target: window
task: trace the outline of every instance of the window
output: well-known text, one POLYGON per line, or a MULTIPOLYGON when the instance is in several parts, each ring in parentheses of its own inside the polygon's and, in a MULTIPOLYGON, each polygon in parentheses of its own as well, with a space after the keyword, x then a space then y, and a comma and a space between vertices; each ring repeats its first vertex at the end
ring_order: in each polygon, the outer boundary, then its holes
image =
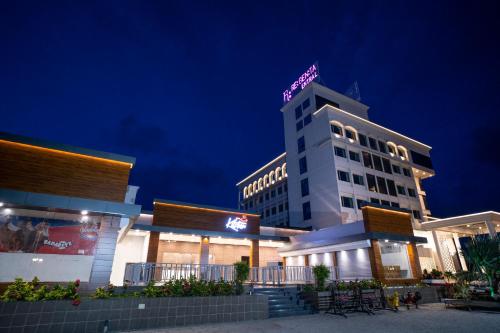
POLYGON ((303 135, 302 137, 300 137, 297 141, 298 149, 298 153, 300 153, 304 151, 305 149, 305 140, 303 135))
POLYGON ((404 148, 402 147, 398 147, 398 152, 399 156, 403 159, 406 159, 406 152, 404 148))
POLYGON ((379 171, 383 171, 382 162, 380 157, 376 155, 372 155, 373 162, 375 169, 379 171))
POLYGON ((295 115, 296 119, 299 119, 302 115, 302 108, 299 104, 299 106, 295 108, 295 115))
POLYGON ((283 204, 280 204, 278 207, 278 212, 281 212, 279 213, 283 212, 283 207, 284 209, 283 204))
POLYGON ((411 177, 411 173, 409 169, 405 168, 401 168, 403 169, 403 174, 408 177, 411 177))
POLYGON ((253 201, 250 201, 249 204, 248 208, 249 206, 249 208, 253 208, 253 201))
POLYGON ((350 180, 349 173, 344 171, 339 170, 337 171, 338 175, 338 179, 342 181, 349 182, 350 182, 350 180))
POLYGON ((266 209, 266 217, 269 217, 270 215, 270 210, 268 209, 266 209))
POLYGON ((276 196, 276 192, 273 188, 273 190, 271 190, 271 198, 274 198, 276 196))
POLYGON ((296 130, 298 131, 302 129, 303 127, 303 122, 301 119, 300 121, 296 123, 296 130))
POLYGON ((363 157, 364 166, 369 168, 373 169, 373 163, 372 165, 371 155, 367 152, 363 151, 362 153, 363 157))
POLYGON ((265 195, 265 200, 268 201, 269 199, 269 192, 266 192, 265 195))
POLYGON ((369 140, 370 148, 374 150, 378 150, 377 145, 377 141, 373 138, 369 137, 369 140))
POLYGON ((378 141, 378 144, 380 152, 385 153, 387 153, 387 147, 385 143, 381 141, 378 141))
POLYGON ((288 202, 285 202, 285 210, 288 210, 288 202))
POLYGON ((277 194, 279 195, 283 193, 283 189, 280 185, 277 189, 277 194))
POLYGON ((306 202, 302 204, 303 214, 303 220, 307 220, 311 219, 311 211, 310 202, 306 202))
POLYGON ((388 206, 390 206, 390 202, 386 200, 381 200, 381 205, 388 206))
POLYGON ((400 207, 399 203, 393 202, 391 202, 391 207, 400 208, 400 207))
POLYGON ((353 174, 353 180, 354 184, 355 184, 359 185, 364 186, 364 177, 361 175, 353 174))
POLYGON ((431 161, 430 157, 424 155, 411 150, 410 152, 412 159, 414 163, 425 167, 429 169, 433 169, 432 161, 431 161))
POLYGON ((356 200, 357 204, 357 208, 359 209, 363 209, 362 208, 366 203, 366 201, 362 199, 358 199, 356 200))
POLYGON ((309 125, 307 124, 311 123, 312 119, 311 114, 308 114, 308 115, 304 117, 304 126, 309 125))
POLYGON ((303 110, 307 109, 310 105, 310 100, 308 97, 302 104, 302 108, 303 110))
POLYGON ((354 131, 347 129, 345 129, 346 137, 349 139, 356 140, 356 135, 354 131))
POLYGON ((406 195, 406 191, 404 186, 398 185, 397 186, 397 192, 401 195, 406 195))
POLYGON ((413 217, 416 219, 421 219, 421 216, 420 211, 416 210, 412 210, 413 217))
POLYGON ((331 124, 331 131, 335 134, 340 135, 338 136, 343 136, 342 128, 339 126, 335 124, 331 124))
POLYGON ((394 181, 389 179, 387 179, 387 184, 389 195, 394 196, 396 197, 397 195, 396 187, 394 181))
POLYGON ((397 174, 401 174, 401 169, 400 167, 396 165, 392 165, 393 172, 397 174))
POLYGON ((259 203, 263 203, 263 197, 261 194, 259 197, 259 203))
POLYGON ((371 203, 380 204, 380 200, 376 198, 370 198, 370 201, 371 203))
POLYGON ((349 197, 341 196, 341 203, 343 207, 350 208, 354 208, 353 199, 354 198, 349 197))
POLYGON ((300 174, 307 172, 307 161, 305 156, 299 159, 299 168, 300 174))
POLYGON ((284 186, 284 191, 287 192, 288 188, 286 182, 284 186))
POLYGON ((315 95, 316 109, 317 110, 327 104, 333 106, 337 108, 339 108, 340 105, 339 104, 335 102, 322 97, 317 95, 315 95))
POLYGON ((309 195, 309 191, 308 178, 306 178, 301 180, 301 193, 303 197, 309 195))
POLYGON ((358 133, 359 141, 361 145, 367 147, 367 139, 365 135, 361 134, 358 133))
POLYGON ((389 173, 387 174, 392 174, 391 164, 389 160, 389 159, 386 158, 382 158, 383 165, 384 169, 384 172, 389 173))
POLYGON ((276 207, 272 207, 271 211, 271 215, 276 215, 276 210, 277 212, 276 207))
POLYGON ((416 197, 416 193, 414 189, 408 188, 407 191, 408 191, 408 195, 411 197, 416 197))
POLYGON ((381 177, 375 177, 377 178, 377 182, 378 188, 380 193, 384 194, 388 194, 387 188, 386 186, 385 179, 381 177))
POLYGON ((349 151, 349 159, 353 161, 360 162, 360 157, 359 153, 353 151, 349 151))
POLYGON ((392 144, 388 144, 387 147, 388 145, 388 150, 390 154, 394 155, 396 154, 396 150, 394 145, 392 144))
POLYGON ((376 192, 377 192, 377 189, 375 176, 374 176, 370 174, 366 174, 367 182, 369 191, 376 192))
POLYGON ((334 147, 335 153, 335 155, 345 158, 347 158, 346 154, 346 150, 342 148, 336 146, 334 147))

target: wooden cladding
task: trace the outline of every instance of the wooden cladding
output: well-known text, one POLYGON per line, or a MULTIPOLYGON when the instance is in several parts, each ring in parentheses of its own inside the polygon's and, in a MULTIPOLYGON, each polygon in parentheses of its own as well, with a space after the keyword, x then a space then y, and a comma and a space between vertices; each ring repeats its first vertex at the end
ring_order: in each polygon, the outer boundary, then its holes
POLYGON ((5 188, 22 191, 84 198, 101 200, 123 202, 126 194, 131 164, 109 160, 22 144, 0 140, 0 188, 5 188))
POLYGON ((362 208, 364 224, 366 232, 384 232, 409 236, 413 236, 413 231, 410 214, 408 213, 386 209, 367 206, 362 208))
POLYGON ((241 230, 240 233, 255 234, 260 234, 259 223, 259 217, 255 215, 247 215, 243 213, 226 211, 206 208, 157 202, 154 204, 153 225, 178 228, 187 229, 194 229, 210 231, 229 232, 238 233, 225 227, 229 218, 241 218, 245 215, 248 221, 246 228, 241 230))

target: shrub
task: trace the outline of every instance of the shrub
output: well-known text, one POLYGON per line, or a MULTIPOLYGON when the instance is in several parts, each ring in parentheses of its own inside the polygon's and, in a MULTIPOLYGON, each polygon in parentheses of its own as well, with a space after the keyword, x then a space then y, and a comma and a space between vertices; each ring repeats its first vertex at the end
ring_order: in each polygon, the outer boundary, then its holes
POLYGON ((313 267, 313 273, 315 277, 317 291, 324 291, 325 289, 325 282, 328 277, 329 277, 330 273, 329 269, 325 266, 325 265, 321 264, 313 267))
POLYGON ((100 287, 95 290, 95 293, 90 297, 97 299, 106 299, 114 296, 114 289, 115 289, 113 284, 110 284, 106 287, 100 287))
POLYGON ((78 289, 80 281, 71 282, 66 286, 56 285, 51 288, 46 285, 41 285, 39 280, 36 276, 31 282, 26 282, 21 278, 16 278, 14 282, 8 286, 1 298, 2 301, 29 301, 52 300, 62 300, 67 299, 77 301, 75 305, 79 304, 80 297, 78 293, 78 289))
POLYGON ((235 293, 238 294, 242 294, 244 290, 243 286, 243 282, 247 280, 249 275, 249 266, 246 262, 240 261, 241 262, 237 262, 234 264, 235 270, 235 293))

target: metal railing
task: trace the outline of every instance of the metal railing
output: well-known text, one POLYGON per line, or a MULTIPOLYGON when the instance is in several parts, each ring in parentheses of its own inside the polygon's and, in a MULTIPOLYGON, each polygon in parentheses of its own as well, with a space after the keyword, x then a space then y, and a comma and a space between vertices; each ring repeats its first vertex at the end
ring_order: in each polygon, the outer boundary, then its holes
MULTIPOLYGON (((235 270, 233 265, 210 265, 188 264, 148 263, 127 263, 124 276, 124 282, 130 285, 145 285, 151 281, 158 283, 163 283, 172 279, 189 278, 191 275, 198 279, 208 281, 216 281, 220 280, 229 281, 233 281, 235 277, 235 270)), ((272 285, 291 284, 314 283, 313 267, 309 266, 269 266, 265 267, 254 267, 250 268, 248 282, 257 284, 272 285)), ((327 267, 330 271, 329 281, 336 280, 338 276, 338 267, 327 267)))

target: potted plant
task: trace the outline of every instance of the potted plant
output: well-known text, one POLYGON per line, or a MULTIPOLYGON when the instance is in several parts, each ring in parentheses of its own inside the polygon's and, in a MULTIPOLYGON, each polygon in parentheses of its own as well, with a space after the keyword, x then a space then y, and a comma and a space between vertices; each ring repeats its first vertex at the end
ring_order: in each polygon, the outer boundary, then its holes
POLYGON ((303 289, 302 295, 306 301, 311 304, 315 310, 319 311, 328 309, 330 305, 331 291, 327 290, 326 285, 326 281, 330 274, 329 270, 325 265, 321 264, 313 267, 312 271, 315 279, 315 285, 305 285, 303 289))

